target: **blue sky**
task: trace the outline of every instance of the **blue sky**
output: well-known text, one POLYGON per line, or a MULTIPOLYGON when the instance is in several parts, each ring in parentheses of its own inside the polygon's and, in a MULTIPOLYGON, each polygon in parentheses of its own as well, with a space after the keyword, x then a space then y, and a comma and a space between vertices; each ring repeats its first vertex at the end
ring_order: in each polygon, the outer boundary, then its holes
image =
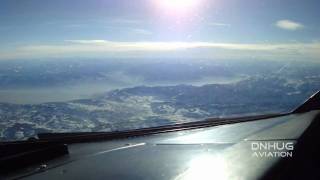
POLYGON ((1 0, 0 5, 0 59, 87 57, 123 57, 166 56, 229 58, 244 58, 251 57, 291 59, 305 57, 315 60, 319 58, 320 44, 320 23, 318 19, 320 15, 320 1, 314 0, 203 0, 167 0, 59 0, 52 1, 46 0, 1 0))

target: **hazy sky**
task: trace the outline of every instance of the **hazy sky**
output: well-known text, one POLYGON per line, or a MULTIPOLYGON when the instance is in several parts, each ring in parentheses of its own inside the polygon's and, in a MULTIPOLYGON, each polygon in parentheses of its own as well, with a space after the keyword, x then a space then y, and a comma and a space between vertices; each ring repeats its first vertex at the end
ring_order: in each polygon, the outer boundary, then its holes
POLYGON ((320 21, 319 0, 56 0, 52 1, 46 0, 1 0, 0 5, 0 59, 47 58, 90 57, 147 57, 162 56, 229 58, 245 58, 249 57, 267 59, 307 59, 318 60, 320 56, 320 21))

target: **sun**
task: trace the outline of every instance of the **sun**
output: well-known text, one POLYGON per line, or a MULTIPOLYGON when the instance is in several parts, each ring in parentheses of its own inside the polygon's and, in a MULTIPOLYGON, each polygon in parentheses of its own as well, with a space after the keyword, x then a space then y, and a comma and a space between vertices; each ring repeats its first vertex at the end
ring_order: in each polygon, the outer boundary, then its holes
POLYGON ((199 1, 200 0, 161 0, 162 5, 168 8, 179 9, 192 8, 196 6, 199 1))
POLYGON ((199 5, 201 0, 157 0, 157 6, 163 9, 164 10, 169 11, 182 12, 191 11, 198 7, 199 5))

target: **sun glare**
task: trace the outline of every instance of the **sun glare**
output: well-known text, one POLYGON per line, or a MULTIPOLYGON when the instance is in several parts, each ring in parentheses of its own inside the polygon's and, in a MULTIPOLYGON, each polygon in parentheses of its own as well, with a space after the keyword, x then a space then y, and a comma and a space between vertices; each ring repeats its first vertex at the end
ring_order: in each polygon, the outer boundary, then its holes
POLYGON ((227 164, 225 160, 221 157, 217 157, 213 155, 205 154, 196 157, 190 161, 188 170, 187 170, 174 179, 177 180, 194 180, 198 179, 205 180, 216 180, 214 179, 220 180, 224 180, 229 179, 231 178, 228 178, 227 164))
POLYGON ((178 12, 185 11, 190 11, 194 9, 199 5, 201 0, 158 0, 157 2, 160 7, 166 10, 178 12))

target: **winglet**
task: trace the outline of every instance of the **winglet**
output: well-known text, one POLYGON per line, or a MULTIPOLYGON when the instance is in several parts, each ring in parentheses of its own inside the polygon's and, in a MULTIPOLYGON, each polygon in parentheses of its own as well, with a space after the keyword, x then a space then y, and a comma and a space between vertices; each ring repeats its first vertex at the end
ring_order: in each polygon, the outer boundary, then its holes
POLYGON ((291 113, 303 113, 314 110, 320 110, 320 91, 318 91, 318 92, 314 94, 306 101, 296 109, 291 113))

